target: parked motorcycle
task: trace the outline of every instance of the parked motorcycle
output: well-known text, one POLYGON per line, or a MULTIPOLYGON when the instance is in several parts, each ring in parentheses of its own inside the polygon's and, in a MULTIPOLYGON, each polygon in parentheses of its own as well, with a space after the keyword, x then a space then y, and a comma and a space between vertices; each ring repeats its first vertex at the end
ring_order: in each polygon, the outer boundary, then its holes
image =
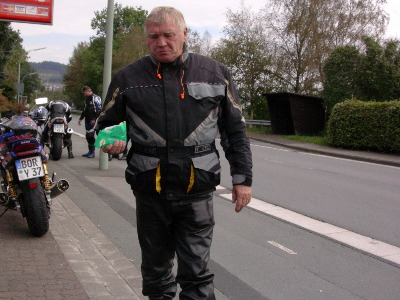
POLYGON ((71 135, 73 132, 72 128, 68 128, 68 123, 65 116, 61 117, 56 117, 52 119, 49 119, 47 125, 49 129, 48 132, 48 139, 44 141, 44 144, 48 146, 53 160, 57 161, 61 158, 62 154, 62 149, 70 144, 71 135))
POLYGON ((24 116, 15 116, 9 119, 2 119, 0 122, 0 135, 1 175, 3 180, 1 183, 2 192, 0 192, 0 205, 6 208, 0 216, 10 209, 18 211, 26 218, 29 230, 32 235, 40 237, 48 232, 52 198, 64 192, 69 188, 69 184, 67 180, 61 179, 56 182, 56 176, 55 172, 50 179, 46 164, 48 156, 36 138, 37 134, 37 125, 31 118, 24 116))
POLYGON ((52 159, 58 161, 62 155, 62 148, 68 147, 69 159, 72 154, 72 148, 71 135, 74 131, 68 125, 68 116, 67 109, 62 109, 57 113, 52 115, 52 113, 46 109, 43 105, 48 103, 48 99, 46 97, 35 99, 35 105, 30 110, 28 114, 36 123, 41 130, 39 133, 41 142, 49 148, 52 159))

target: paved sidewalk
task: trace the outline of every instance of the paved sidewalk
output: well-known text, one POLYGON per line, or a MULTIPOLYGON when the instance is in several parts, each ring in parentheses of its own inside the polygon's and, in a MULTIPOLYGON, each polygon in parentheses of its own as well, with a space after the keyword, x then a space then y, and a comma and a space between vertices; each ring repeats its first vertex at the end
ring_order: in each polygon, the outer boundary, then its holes
POLYGON ((141 277, 140 272, 110 241, 89 219, 74 203, 66 194, 62 194, 53 202, 52 211, 53 213, 50 224, 50 230, 55 239, 68 262, 90 299, 140 299, 139 294, 141 294, 141 277))
POLYGON ((54 238, 51 234, 47 234, 41 238, 37 238, 30 235, 27 228, 26 220, 22 218, 20 214, 14 211, 9 211, 0 218, 0 299, 90 299, 80 283, 54 238))
POLYGON ((33 237, 28 233, 26 221, 20 214, 14 211, 9 211, 0 218, 0 299, 141 299, 141 276, 139 271, 105 236, 81 211, 66 194, 62 194, 53 200, 52 213, 50 220, 50 232, 40 238, 33 237))

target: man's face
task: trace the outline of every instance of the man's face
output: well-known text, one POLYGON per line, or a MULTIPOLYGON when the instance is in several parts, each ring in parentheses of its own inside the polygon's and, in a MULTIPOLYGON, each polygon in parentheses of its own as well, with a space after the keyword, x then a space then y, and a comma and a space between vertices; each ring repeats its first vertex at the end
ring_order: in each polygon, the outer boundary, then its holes
POLYGON ((153 24, 147 24, 147 45, 151 54, 155 58, 159 61, 165 63, 171 62, 175 60, 183 53, 183 46, 187 38, 187 31, 186 29, 183 31, 178 28, 170 18, 168 18, 166 23, 161 25, 153 24))
POLYGON ((93 93, 90 91, 84 91, 83 93, 84 97, 88 97, 93 93))

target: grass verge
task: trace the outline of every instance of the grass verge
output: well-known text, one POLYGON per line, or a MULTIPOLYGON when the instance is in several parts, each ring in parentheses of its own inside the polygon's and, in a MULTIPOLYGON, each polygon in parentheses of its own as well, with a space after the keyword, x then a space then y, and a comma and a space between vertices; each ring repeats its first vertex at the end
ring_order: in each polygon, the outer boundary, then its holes
MULTIPOLYGON (((279 135, 280 137, 289 139, 303 142, 308 143, 320 145, 328 146, 328 144, 325 132, 321 133, 321 134, 313 136, 288 135, 279 135)), ((253 127, 248 127, 247 130, 249 132, 263 134, 272 134, 272 128, 269 126, 251 126, 253 127)))

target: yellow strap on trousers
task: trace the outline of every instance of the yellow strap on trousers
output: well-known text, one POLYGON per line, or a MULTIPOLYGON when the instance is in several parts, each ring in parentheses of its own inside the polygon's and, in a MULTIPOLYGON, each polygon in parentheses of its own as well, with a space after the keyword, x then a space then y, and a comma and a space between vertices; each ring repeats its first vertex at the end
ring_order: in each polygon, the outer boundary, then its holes
POLYGON ((160 166, 160 162, 157 167, 156 174, 156 190, 159 194, 161 191, 161 177, 160 166))
POLYGON ((194 182, 194 169, 193 164, 191 164, 191 168, 190 179, 189 184, 187 189, 187 193, 190 193, 188 192, 192 189, 194 182))
MULTIPOLYGON (((156 190, 159 194, 161 191, 161 179, 160 164, 158 164, 156 172, 156 190)), ((189 184, 187 189, 187 193, 189 193, 192 188, 194 184, 194 169, 193 165, 191 165, 191 169, 190 178, 189 184)))

